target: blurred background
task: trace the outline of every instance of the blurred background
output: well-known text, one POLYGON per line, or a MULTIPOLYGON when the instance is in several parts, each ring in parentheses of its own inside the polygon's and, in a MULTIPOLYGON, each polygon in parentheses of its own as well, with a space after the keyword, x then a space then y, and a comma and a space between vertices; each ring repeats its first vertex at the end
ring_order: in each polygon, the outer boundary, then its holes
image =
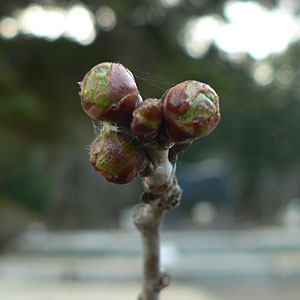
POLYGON ((134 73, 142 97, 160 97, 166 89, 184 80, 193 79, 207 83, 215 89, 220 97, 222 121, 210 136, 198 140, 179 157, 178 177, 184 193, 181 205, 167 214, 162 237, 162 263, 173 274, 174 284, 163 293, 163 299, 260 299, 300 299, 300 124, 299 119, 300 97, 300 3, 296 0, 237 1, 219 0, 153 0, 75 1, 43 0, 37 1, 1 0, 0 7, 0 235, 0 298, 5 300, 134 299, 138 292, 141 266, 139 237, 132 224, 132 212, 143 189, 139 178, 124 186, 110 184, 96 174, 89 163, 88 146, 95 136, 94 125, 81 109, 78 83, 92 66, 104 61, 121 62, 134 73))

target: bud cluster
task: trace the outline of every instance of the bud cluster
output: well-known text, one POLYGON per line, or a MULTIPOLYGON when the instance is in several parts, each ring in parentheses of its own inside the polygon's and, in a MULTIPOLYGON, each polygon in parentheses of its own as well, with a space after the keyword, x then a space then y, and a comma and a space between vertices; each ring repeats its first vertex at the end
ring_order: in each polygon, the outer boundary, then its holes
POLYGON ((129 182, 145 169, 150 164, 145 145, 155 143, 164 148, 170 148, 170 162, 175 163, 177 154, 192 143, 197 138, 209 135, 220 121, 219 98, 215 91, 208 85, 197 81, 189 80, 176 85, 166 91, 160 99, 151 98, 143 101, 138 90, 133 74, 120 63, 106 63, 97 64, 88 72, 80 83, 81 93, 80 91, 82 109, 93 119, 100 120, 112 126, 105 125, 100 134, 90 145, 90 160, 96 171, 109 181, 121 184, 129 182))

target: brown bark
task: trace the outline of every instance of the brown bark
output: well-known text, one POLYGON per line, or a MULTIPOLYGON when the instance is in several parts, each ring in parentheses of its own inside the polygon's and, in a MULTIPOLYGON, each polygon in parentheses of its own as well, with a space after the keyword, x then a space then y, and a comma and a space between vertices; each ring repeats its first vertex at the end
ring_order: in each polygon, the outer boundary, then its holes
POLYGON ((175 171, 176 167, 175 163, 171 163, 168 157, 169 151, 156 144, 147 147, 148 153, 152 163, 153 167, 151 174, 143 178, 143 182, 145 190, 141 198, 145 203, 138 207, 134 216, 134 222, 141 235, 142 243, 143 272, 142 275, 142 291, 138 300, 159 300, 159 296, 160 290, 169 285, 170 280, 167 274, 161 273, 160 268, 160 259, 159 255, 160 249, 160 229, 166 209, 169 209, 178 205, 181 197, 182 191, 178 185, 175 175, 175 171))

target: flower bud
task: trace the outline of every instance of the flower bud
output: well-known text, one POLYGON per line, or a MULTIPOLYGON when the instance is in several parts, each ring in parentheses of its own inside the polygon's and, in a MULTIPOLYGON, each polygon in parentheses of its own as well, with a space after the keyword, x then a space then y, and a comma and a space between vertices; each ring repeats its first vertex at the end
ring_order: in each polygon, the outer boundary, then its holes
POLYGON ((107 180, 114 183, 123 184, 128 183, 136 177, 139 171, 145 167, 148 161, 146 154, 143 149, 142 145, 131 137, 124 133, 115 131, 106 125, 102 130, 100 135, 90 144, 90 161, 97 172, 107 180))
POLYGON ((155 139, 158 134, 159 129, 162 121, 162 109, 160 100, 154 98, 150 98, 141 103, 134 111, 132 120, 131 125, 131 130, 134 135, 140 140, 145 143, 148 143, 155 139))
POLYGON ((142 98, 139 94, 134 78, 131 72, 121 64, 105 62, 106 63, 101 63, 92 68, 85 76, 83 80, 80 84, 81 90, 81 102, 83 110, 93 119, 102 120, 114 123, 121 126, 130 126, 133 111, 136 107, 138 103, 142 102, 142 98))
POLYGON ((179 84, 168 90, 162 97, 163 113, 167 132, 171 140, 176 143, 184 142, 190 139, 194 139, 200 137, 205 136, 212 132, 219 122, 220 121, 219 98, 215 91, 208 85, 197 81, 189 80, 179 84))

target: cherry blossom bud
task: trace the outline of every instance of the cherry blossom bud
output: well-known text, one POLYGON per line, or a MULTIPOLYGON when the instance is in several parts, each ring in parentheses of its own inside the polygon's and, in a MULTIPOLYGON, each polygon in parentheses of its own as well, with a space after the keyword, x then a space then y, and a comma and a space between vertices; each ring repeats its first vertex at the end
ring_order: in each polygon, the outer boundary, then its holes
POLYGON ((132 74, 128 69, 121 64, 105 62, 106 63, 101 63, 92 68, 85 76, 83 80, 80 84, 81 90, 81 102, 83 110, 93 119, 102 120, 114 123, 121 126, 130 126, 133 111, 142 100, 137 88, 136 83, 132 74))
POLYGON ((123 184, 128 183, 136 177, 139 171, 145 167, 148 161, 147 157, 142 145, 136 140, 127 134, 114 130, 107 126, 105 126, 102 130, 100 135, 90 144, 90 160, 96 171, 107 180, 114 183, 123 184))
POLYGON ((150 98, 141 103, 133 112, 133 116, 131 124, 131 130, 134 135, 140 140, 145 143, 148 143, 155 139, 158 134, 162 121, 162 109, 160 100, 154 98, 150 98))
POLYGON ((215 91, 208 85, 197 81, 196 81, 190 80, 179 84, 168 90, 162 97, 163 113, 167 132, 171 140, 176 143, 186 142, 186 141, 207 135, 211 133, 220 121, 219 98, 215 91))

